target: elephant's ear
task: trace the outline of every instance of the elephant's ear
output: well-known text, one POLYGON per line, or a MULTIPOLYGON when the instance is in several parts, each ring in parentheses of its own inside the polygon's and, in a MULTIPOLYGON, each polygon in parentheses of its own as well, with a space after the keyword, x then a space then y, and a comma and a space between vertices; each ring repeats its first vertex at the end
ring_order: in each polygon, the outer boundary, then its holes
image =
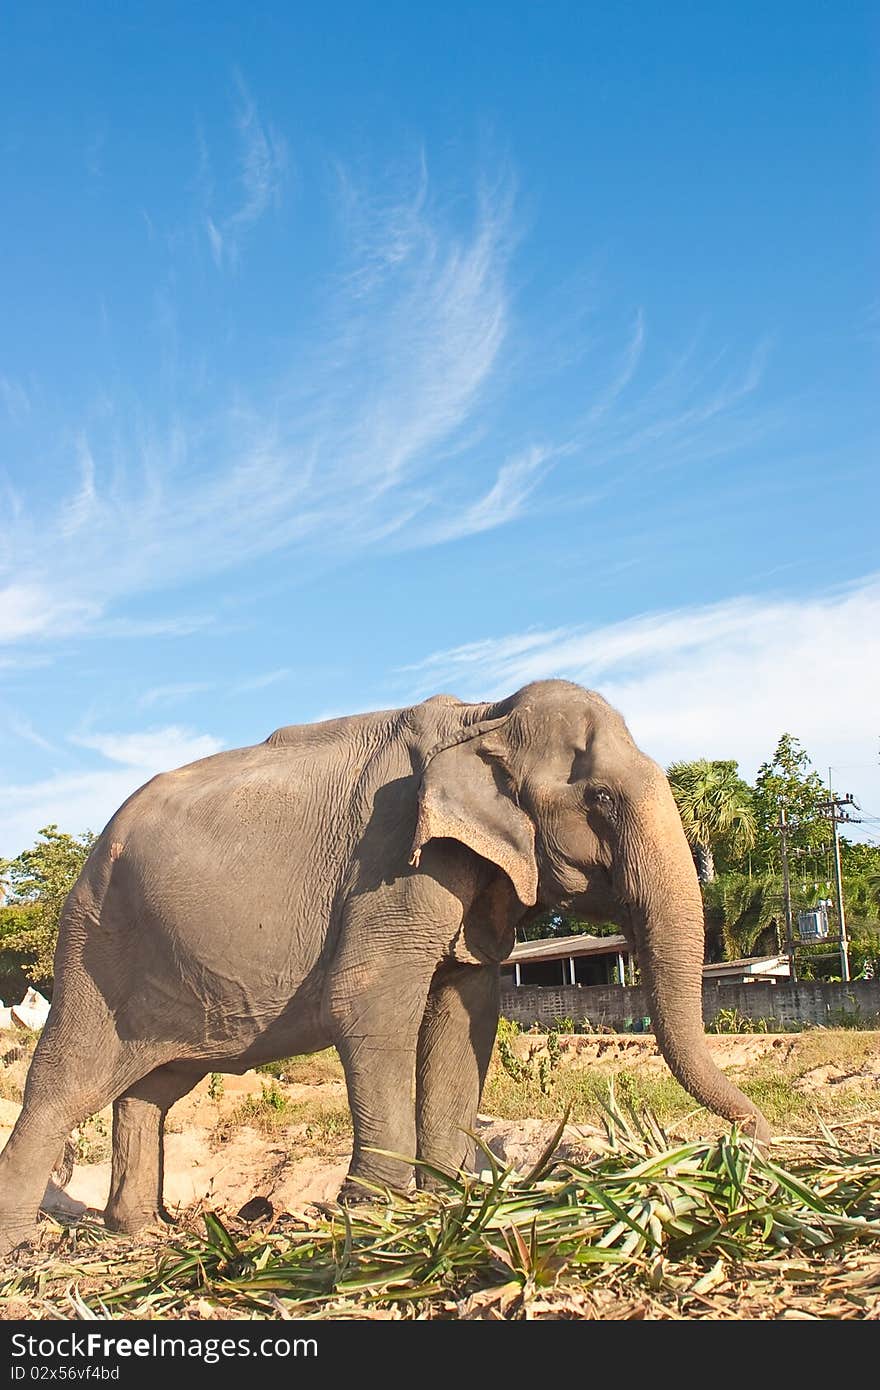
POLYGON ((501 869, 509 878, 521 903, 530 907, 536 902, 538 876, 533 823, 520 808, 505 764, 505 744, 500 730, 507 722, 509 715, 469 729, 460 741, 432 752, 425 765, 420 788, 418 816, 410 863, 417 867, 423 845, 433 838, 454 838, 501 869))

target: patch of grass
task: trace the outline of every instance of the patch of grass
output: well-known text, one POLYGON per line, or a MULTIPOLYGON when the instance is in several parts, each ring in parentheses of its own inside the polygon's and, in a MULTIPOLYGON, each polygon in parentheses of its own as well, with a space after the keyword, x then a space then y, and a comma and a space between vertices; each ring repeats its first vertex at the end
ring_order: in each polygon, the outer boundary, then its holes
POLYGON ((797 1133, 815 1131, 818 1121, 826 1123, 872 1115, 877 1111, 877 1090, 871 1079, 857 1077, 861 1068, 878 1055, 878 1035, 832 1029, 801 1034, 785 1056, 768 1055, 736 1073, 737 1084, 762 1110, 774 1129, 797 1133), (810 1087, 798 1084, 816 1068, 828 1065, 838 1067, 845 1073, 854 1073, 854 1084, 810 1087))
MULTIPOLYGON (((554 1083, 549 1092, 543 1089, 538 1074, 519 1080, 493 1062, 481 1103, 481 1111, 503 1119, 518 1120, 533 1117, 554 1120, 567 1112, 574 1123, 601 1123, 608 1095, 608 1072, 573 1066, 564 1068, 554 1073, 554 1083)), ((614 1082, 617 1093, 629 1104, 653 1110, 662 1122, 669 1122, 692 1112, 696 1104, 667 1071, 654 1075, 629 1068, 614 1071, 614 1082)))
POLYGON ((330 1103, 318 1096, 313 1099, 292 1100, 284 1092, 278 1082, 273 1079, 263 1085, 261 1095, 247 1097, 227 1115, 218 1121, 213 1132, 215 1139, 225 1143, 238 1128, 248 1126, 270 1136, 276 1136, 288 1130, 299 1132, 299 1145, 303 1140, 317 1153, 332 1152, 352 1134, 351 1114, 346 1104, 330 1103))
POLYGON ((851 1008, 842 1008, 831 1011, 828 1018, 829 1026, 836 1029, 867 1030, 877 1030, 880 1025, 880 1013, 863 1013, 858 1003, 854 1002, 851 1008))
POLYGON ((258 1066, 258 1071, 285 1082, 301 1084, 320 1084, 330 1081, 344 1081, 344 1073, 335 1048, 329 1048, 315 1053, 292 1057, 258 1066))
POLYGON ((799 1036, 786 1065, 795 1067, 799 1076, 819 1065, 832 1064, 855 1070, 880 1055, 880 1033, 867 1031, 827 1029, 804 1032, 799 1036))
POLYGON ((354 1132, 350 1110, 346 1107, 324 1109, 307 1122, 305 1132, 306 1139, 321 1152, 335 1151, 340 1145, 348 1142, 354 1132))
POLYGON ((774 1018, 756 1017, 744 1015, 736 1008, 721 1008, 706 1026, 706 1032, 712 1034, 753 1034, 766 1033, 770 1034, 791 1033, 798 1033, 802 1031, 800 1025, 781 1021, 774 1018))
POLYGON ((739 1083, 743 1092, 759 1106, 773 1129, 789 1130, 802 1127, 802 1122, 808 1119, 811 1128, 815 1128, 816 1106, 810 1095, 796 1089, 790 1077, 768 1072, 763 1075, 743 1078, 739 1083))
MULTIPOLYGON (((793 1133, 815 1132, 817 1121, 830 1122, 874 1114, 877 1110, 877 1089, 869 1077, 861 1085, 824 1087, 816 1089, 800 1088, 796 1083, 816 1067, 828 1064, 856 1073, 878 1053, 878 1035, 848 1031, 818 1030, 800 1035, 745 1066, 726 1068, 741 1089, 761 1107, 774 1129, 793 1133)), ((564 1067, 541 1070, 536 1059, 519 1059, 508 1045, 494 1055, 481 1104, 482 1111, 504 1119, 557 1118, 568 1111, 574 1123, 600 1123, 607 1090, 608 1067, 592 1064, 588 1058, 574 1059, 564 1067)), ((617 1093, 637 1110, 651 1109, 664 1124, 676 1124, 677 1131, 687 1134, 718 1132, 725 1123, 701 1108, 671 1075, 664 1064, 647 1068, 620 1067, 613 1071, 617 1093)))
POLYGON ((263 1082, 260 1096, 248 1095, 231 1113, 225 1123, 233 1127, 244 1124, 266 1131, 271 1131, 289 1120, 290 1102, 276 1081, 263 1082))

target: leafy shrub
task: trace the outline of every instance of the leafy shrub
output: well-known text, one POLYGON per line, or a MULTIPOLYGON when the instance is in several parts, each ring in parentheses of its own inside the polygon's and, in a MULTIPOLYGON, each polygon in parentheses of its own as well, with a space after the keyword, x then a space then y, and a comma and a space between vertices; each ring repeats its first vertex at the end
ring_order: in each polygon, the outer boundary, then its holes
POLYGON ((763 1033, 776 1034, 802 1031, 801 1025, 794 1023, 787 1023, 772 1017, 752 1017, 741 1013, 738 1008, 721 1008, 706 1026, 706 1032, 714 1034, 754 1034, 763 1033))
POLYGON ((110 1133, 107 1122, 101 1114, 95 1114, 88 1118, 75 1133, 74 1159, 77 1164, 94 1164, 104 1162, 110 1157, 112 1146, 110 1133))
POLYGON ((543 1095, 549 1095, 553 1089, 556 1075, 561 1061, 561 1052, 558 1032, 551 1028, 546 1037, 546 1051, 542 1051, 540 1044, 531 1044, 527 1057, 523 1059, 516 1055, 506 1029, 503 1037, 500 1031, 496 1043, 497 1055, 501 1065, 514 1082, 525 1086, 536 1081, 543 1095))

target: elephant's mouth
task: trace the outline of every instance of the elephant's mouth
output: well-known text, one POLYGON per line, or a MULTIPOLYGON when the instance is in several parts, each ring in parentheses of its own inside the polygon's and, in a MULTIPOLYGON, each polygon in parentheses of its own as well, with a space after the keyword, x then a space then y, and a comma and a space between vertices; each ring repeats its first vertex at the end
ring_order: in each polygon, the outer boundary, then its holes
POLYGON ((490 933, 468 930, 468 924, 463 924, 452 941, 449 958, 461 964, 480 965, 492 965, 499 964, 508 958, 513 949, 516 939, 515 928, 511 926, 503 931, 494 941, 490 933))
POLYGON ((580 916, 597 921, 608 921, 621 925, 626 913, 619 896, 615 891, 610 872, 603 866, 595 866, 582 874, 580 883, 574 891, 570 891, 553 904, 561 910, 574 916, 580 916))

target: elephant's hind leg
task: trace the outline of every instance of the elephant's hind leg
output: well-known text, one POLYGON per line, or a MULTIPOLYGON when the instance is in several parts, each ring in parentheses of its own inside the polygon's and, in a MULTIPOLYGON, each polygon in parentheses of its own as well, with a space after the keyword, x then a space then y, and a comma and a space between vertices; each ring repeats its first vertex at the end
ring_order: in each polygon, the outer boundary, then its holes
POLYGON ((87 986, 70 989, 54 1004, 29 1069, 21 1113, 0 1159, 0 1255, 30 1236, 54 1164, 70 1131, 168 1059, 160 1045, 139 1040, 120 1040, 112 1017, 103 1000, 87 986))
POLYGON ((110 1229, 133 1235, 144 1227, 169 1219, 163 1205, 164 1149, 164 1123, 169 1108, 192 1089, 205 1073, 169 1064, 158 1068, 137 1082, 113 1103, 113 1147, 111 1189, 105 1213, 105 1223, 110 1229))
MULTIPOLYGON (((453 1174, 472 1161, 472 1143, 468 1136, 472 1132, 497 1030, 499 1007, 499 969, 489 965, 450 964, 441 966, 434 976, 418 1041, 416 1081, 417 1156, 434 1167, 453 1174)), ((431 1187, 436 1180, 419 1167, 415 1173, 419 1186, 431 1187)))

